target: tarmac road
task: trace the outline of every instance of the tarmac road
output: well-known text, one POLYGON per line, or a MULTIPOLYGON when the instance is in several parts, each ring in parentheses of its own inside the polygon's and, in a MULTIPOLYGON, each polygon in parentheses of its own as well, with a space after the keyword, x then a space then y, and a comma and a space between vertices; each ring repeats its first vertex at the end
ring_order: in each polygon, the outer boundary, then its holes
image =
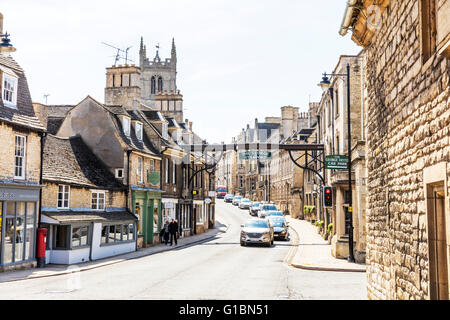
POLYGON ((0 284, 0 299, 165 299, 217 299, 230 300, 343 299, 357 300, 366 298, 366 273, 312 271, 293 268, 286 264, 286 260, 296 249, 292 242, 278 241, 271 248, 255 246, 241 247, 239 243, 240 225, 250 218, 247 210, 241 210, 217 198, 216 209, 216 222, 229 225, 228 231, 205 242, 178 249, 81 272, 45 278, 24 280, 0 284))

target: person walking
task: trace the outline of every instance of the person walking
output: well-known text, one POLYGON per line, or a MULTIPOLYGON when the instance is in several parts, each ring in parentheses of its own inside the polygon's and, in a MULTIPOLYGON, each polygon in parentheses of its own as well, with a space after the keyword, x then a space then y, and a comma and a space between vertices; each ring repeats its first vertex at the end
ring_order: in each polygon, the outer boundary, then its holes
POLYGON ((169 238, 170 231, 169 227, 169 223, 170 222, 166 221, 164 227, 164 239, 165 245, 167 245, 169 238))
POLYGON ((176 220, 174 218, 169 225, 170 239, 170 246, 172 246, 173 242, 173 238, 175 241, 175 245, 177 245, 177 240, 178 224, 176 220))

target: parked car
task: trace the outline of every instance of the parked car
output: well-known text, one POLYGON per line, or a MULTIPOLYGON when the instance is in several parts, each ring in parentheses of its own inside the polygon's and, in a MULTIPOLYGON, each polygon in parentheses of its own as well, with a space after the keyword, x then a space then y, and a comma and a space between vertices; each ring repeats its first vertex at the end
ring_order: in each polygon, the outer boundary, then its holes
POLYGON ((274 237, 282 239, 286 241, 289 239, 289 223, 287 222, 285 217, 271 215, 273 216, 268 216, 267 219, 270 220, 272 227, 273 225, 274 231, 274 237))
POLYGON ((241 246, 244 246, 250 243, 264 244, 269 247, 273 245, 274 239, 274 229, 269 219, 262 219, 252 218, 243 225, 241 225, 240 242, 241 246))
POLYGON ((277 205, 272 204, 268 204, 266 203, 261 206, 259 211, 258 212, 258 216, 259 218, 263 218, 267 216, 268 211, 276 211, 278 210, 276 206, 277 205))
POLYGON ((279 211, 267 211, 266 216, 266 218, 272 216, 277 216, 284 217, 284 216, 283 212, 279 211))
POLYGON ((254 216, 258 216, 258 212, 260 208, 261 203, 259 202, 253 202, 251 206, 250 207, 250 215, 254 216))
POLYGON ((234 196, 233 194, 227 194, 226 196, 225 194, 224 201, 224 202, 228 203, 232 203, 234 196))
POLYGON ((239 203, 243 197, 241 196, 235 196, 233 199, 232 204, 236 206, 240 205, 239 204, 239 203))
POLYGON ((251 201, 247 198, 243 198, 240 202, 239 204, 239 208, 242 209, 249 209, 250 205, 251 205, 251 201))

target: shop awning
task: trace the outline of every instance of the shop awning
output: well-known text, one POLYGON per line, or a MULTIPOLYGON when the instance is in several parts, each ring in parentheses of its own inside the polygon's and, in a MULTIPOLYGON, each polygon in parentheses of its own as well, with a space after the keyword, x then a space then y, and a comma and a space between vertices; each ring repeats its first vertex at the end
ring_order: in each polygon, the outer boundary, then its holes
MULTIPOLYGON (((84 222, 101 222, 105 223, 110 222, 133 221, 138 220, 135 215, 127 211, 115 211, 113 212, 95 211, 80 212, 76 211, 60 211, 56 212, 42 212, 42 218, 47 217, 52 220, 47 220, 47 223, 52 223, 51 221, 56 221, 53 223, 61 224, 70 224, 84 222)), ((41 222, 45 222, 46 219, 42 219, 41 222)))

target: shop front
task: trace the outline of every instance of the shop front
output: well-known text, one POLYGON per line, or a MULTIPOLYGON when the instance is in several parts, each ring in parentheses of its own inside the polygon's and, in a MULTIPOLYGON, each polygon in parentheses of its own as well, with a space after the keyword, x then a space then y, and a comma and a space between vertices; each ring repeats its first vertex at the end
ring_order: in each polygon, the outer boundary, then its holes
POLYGON ((39 202, 39 194, 40 186, 37 185, 33 186, 22 187, 0 184, 0 271, 4 271, 32 267, 36 266, 35 252, 36 240, 37 217, 39 202))
POLYGON ((137 235, 138 244, 138 248, 142 248, 159 242, 159 232, 161 229, 162 218, 161 211, 162 207, 161 198, 162 190, 158 189, 139 187, 132 186, 132 206, 133 212, 138 219, 137 235))
POLYGON ((177 215, 177 213, 178 199, 170 198, 162 198, 162 222, 165 223, 165 221, 169 221, 169 222, 175 219, 180 219, 177 215))

